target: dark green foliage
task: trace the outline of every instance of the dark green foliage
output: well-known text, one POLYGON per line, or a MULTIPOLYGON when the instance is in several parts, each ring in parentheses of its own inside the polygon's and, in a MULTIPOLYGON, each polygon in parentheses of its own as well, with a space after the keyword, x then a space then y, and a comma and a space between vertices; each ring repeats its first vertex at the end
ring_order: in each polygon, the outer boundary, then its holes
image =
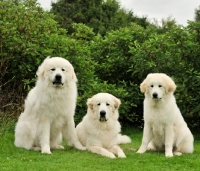
MULTIPOLYGON (((28 90, 34 86, 35 80, 35 73, 39 64, 48 56, 60 56, 69 60, 74 67, 78 78, 78 98, 75 119, 77 124, 85 114, 87 109, 86 102, 88 98, 99 92, 107 92, 112 94, 121 99, 122 103, 120 110, 120 121, 124 124, 130 123, 136 127, 141 127, 143 124, 143 102, 144 96, 140 91, 139 86, 148 73, 159 72, 164 72, 173 78, 177 85, 177 89, 175 93, 177 103, 180 108, 182 113, 190 128, 195 129, 200 126, 200 107, 199 103, 200 99, 200 22, 190 22, 187 27, 178 26, 174 23, 165 29, 160 31, 158 27, 151 25, 145 26, 140 26, 134 23, 130 23, 127 27, 113 28, 103 36, 95 33, 95 27, 89 27, 80 23, 79 24, 71 22, 70 26, 72 30, 72 34, 66 34, 66 30, 61 28, 54 19, 55 16, 45 11, 37 5, 35 0, 28 0, 24 2, 19 1, 17 5, 9 1, 0 1, 0 62, 0 100, 1 104, 0 115, 5 111, 18 116, 22 107, 17 108, 13 108, 16 104, 19 106, 24 102, 16 100, 20 97, 24 100, 28 90)), ((102 1, 87 1, 83 5, 99 4, 102 1)), ((104 6, 105 9, 114 10, 117 4, 104 6)), ((70 6, 74 8, 73 3, 78 1, 67 1, 70 6)), ((112 3, 116 1, 105 1, 108 3, 112 3)), ((112 16, 108 12, 106 16, 112 16)), ((117 17, 123 16, 115 14, 117 17)), ((99 27, 104 26, 99 23, 99 27)))
POLYGON ((199 7, 195 9, 195 21, 198 22, 200 21, 200 5, 199 7))
POLYGON ((93 28, 94 33, 98 33, 102 35, 105 35, 107 31, 115 30, 129 25, 131 21, 137 23, 142 26, 145 27, 149 24, 146 17, 139 18, 139 17, 133 15, 132 11, 127 11, 123 9, 121 9, 119 3, 115 0, 105 0, 107 1, 99 0, 73 0, 75 1, 67 0, 58 0, 57 2, 53 3, 52 2, 52 7, 51 12, 55 14, 56 15, 55 20, 60 24, 62 28, 64 28, 68 31, 68 35, 74 32, 72 25, 74 23, 82 23, 92 28, 93 28))
POLYGON ((133 24, 129 27, 110 32, 104 37, 97 36, 93 45, 92 53, 94 60, 98 62, 98 67, 95 67, 95 70, 100 79, 105 80, 112 84, 116 84, 120 87, 123 87, 129 94, 124 98, 130 111, 127 113, 120 112, 122 116, 136 125, 140 126, 142 123, 141 117, 143 112, 142 107, 142 102, 144 97, 139 90, 139 86, 148 73, 161 72, 165 73, 172 77, 178 86, 177 90, 175 94, 177 98, 177 102, 183 114, 184 118, 188 121, 188 125, 192 128, 195 128, 199 123, 199 114, 200 106, 198 105, 199 101, 199 95, 200 89, 198 88, 200 83, 199 75, 200 57, 200 44, 198 31, 199 32, 200 28, 198 23, 191 22, 187 28, 183 28, 175 25, 163 34, 157 32, 151 25, 145 29, 135 24, 133 24))
MULTIPOLYGON (((69 37, 66 37, 66 30, 59 28, 59 27, 55 20, 53 20, 53 15, 44 11, 41 7, 37 6, 36 1, 32 0, 29 0, 22 3, 17 4, 8 1, 0 2, 0 19, 1 23, 0 27, 1 55, 1 70, 2 68, 0 83, 3 91, 0 91, 1 95, 1 106, 4 111, 10 110, 10 104, 14 105, 15 104, 21 109, 20 105, 23 101, 18 101, 18 96, 22 96, 20 100, 25 98, 27 93, 35 84, 36 79, 35 75, 38 65, 48 56, 60 56, 69 60, 74 67, 78 80, 78 93, 79 95, 77 103, 77 114, 75 118, 77 122, 81 120, 86 111, 86 107, 85 103, 88 98, 101 91, 110 91, 117 95, 121 93, 125 96, 124 90, 120 88, 116 88, 115 85, 110 85, 105 82, 102 82, 95 78, 94 71, 94 67, 96 66, 96 62, 91 59, 90 44, 88 40, 93 40, 94 34, 91 29, 81 24, 74 24, 72 28, 76 31, 69 37), (14 90, 15 94, 11 94, 11 90, 14 90)), ((11 112, 13 113, 19 115, 19 111, 12 107, 11 112)))
POLYGON ((171 29, 176 25, 176 20, 170 16, 165 19, 162 19, 160 25, 159 22, 156 20, 154 20, 153 25, 154 26, 157 28, 157 32, 161 34, 165 33, 171 29))
MULTIPOLYGON (((142 43, 147 39, 149 34, 147 29, 146 31, 141 27, 133 23, 129 28, 122 28, 116 31, 113 31, 104 37, 97 36, 94 41, 95 43, 92 44, 92 55, 94 60, 98 62, 98 67, 95 67, 95 71, 99 78, 103 80, 107 80, 108 83, 115 84, 119 87, 123 87, 128 93, 123 99, 125 103, 123 104, 128 111, 120 110, 120 116, 127 119, 127 121, 134 123, 135 126, 142 126, 142 101, 143 97, 139 90, 139 86, 142 79, 143 73, 137 74, 141 71, 141 66, 137 67, 137 63, 139 59, 130 53, 130 49, 137 46, 137 44, 142 43)), ((119 98, 123 98, 119 96, 119 98)))
POLYGON ((4 82, 13 76, 18 79, 24 78, 20 81, 23 81, 25 86, 29 84, 34 76, 32 73, 36 71, 37 67, 46 56, 51 55, 55 50, 59 53, 59 46, 56 41, 59 40, 61 44, 63 39, 59 39, 59 35, 65 34, 65 30, 57 28, 57 24, 52 18, 52 16, 43 11, 41 7, 37 7, 35 1, 25 1, 24 3, 20 3, 16 6, 14 3, 8 2, 1 2, 1 8, 0 12, 1 22, 0 26, 1 44, 1 59, 7 63, 6 68, 5 80, 2 81, 4 82))
MULTIPOLYGON (((24 97, 29 89, 35 85, 35 75, 38 65, 48 56, 60 56, 69 60, 73 65, 79 81, 79 94, 83 95, 92 84, 94 79, 93 65, 93 61, 90 60, 90 52, 87 43, 85 45, 82 40, 66 37, 66 31, 58 26, 52 15, 46 12, 44 12, 42 8, 36 5, 35 1, 27 1, 16 6, 14 3, 8 2, 0 2, 0 21, 2 21, 0 25, 1 55, 1 61, 2 71, 5 71, 1 81, 1 85, 9 82, 9 87, 5 86, 2 86, 5 98, 4 105, 6 106, 9 101, 7 101, 6 97, 10 90, 15 89, 16 94, 20 92, 24 89, 24 97), (12 79, 12 82, 8 81, 12 79)), ((16 96, 12 98, 16 98, 16 96)))

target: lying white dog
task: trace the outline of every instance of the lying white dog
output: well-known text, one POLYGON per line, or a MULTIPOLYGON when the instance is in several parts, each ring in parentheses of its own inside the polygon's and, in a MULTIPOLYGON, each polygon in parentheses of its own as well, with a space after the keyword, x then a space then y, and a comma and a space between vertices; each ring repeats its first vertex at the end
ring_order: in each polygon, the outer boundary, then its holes
POLYGON ((155 73, 153 74, 149 74, 146 79, 142 82, 140 86, 141 92, 145 92, 144 107, 144 129, 142 142, 141 146, 137 152, 140 153, 144 153, 148 149, 150 150, 165 151, 165 157, 172 157, 174 152, 175 155, 180 155, 183 153, 193 153, 193 140, 194 142, 193 136, 182 116, 178 107, 177 106, 175 98, 173 94, 176 88, 174 81, 170 77, 165 74, 161 73, 155 73))
POLYGON ((118 113, 118 109, 121 103, 119 99, 118 99, 112 95, 107 93, 100 93, 95 95, 87 101, 88 108, 87 113, 84 117, 82 121, 77 125, 76 129, 79 140, 83 146, 86 146, 87 150, 110 158, 115 158, 115 154, 119 157, 124 158, 126 157, 124 153, 118 144, 127 143, 131 142, 131 140, 128 136, 119 134, 121 130, 121 126, 119 122, 118 121, 119 114, 118 113))
POLYGON ((81 150, 85 150, 85 147, 82 146, 78 140, 77 135, 75 129, 74 119, 75 105, 76 107, 77 89, 76 85, 77 79, 73 67, 68 61, 63 58, 57 57, 50 58, 46 58, 43 63, 39 67, 37 73, 38 79, 35 86, 29 93, 25 102, 25 110, 20 116, 15 129, 15 145, 29 150, 39 150, 43 153, 51 154, 50 149, 63 149, 64 147, 60 145, 63 136, 67 141, 68 145, 72 145, 81 150))

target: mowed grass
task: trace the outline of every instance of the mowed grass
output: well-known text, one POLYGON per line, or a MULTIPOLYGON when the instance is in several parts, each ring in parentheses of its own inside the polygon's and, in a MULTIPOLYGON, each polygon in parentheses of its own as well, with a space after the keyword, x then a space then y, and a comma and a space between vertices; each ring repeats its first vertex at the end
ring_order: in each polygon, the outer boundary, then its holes
POLYGON ((181 156, 175 156, 171 158, 166 158, 164 153, 158 152, 147 152, 143 154, 137 154, 136 151, 139 147, 141 142, 142 136, 142 130, 138 130, 133 127, 124 128, 122 133, 129 135, 132 139, 132 143, 128 144, 121 145, 127 157, 128 158, 120 158, 112 159, 105 157, 86 151, 81 151, 67 146, 65 142, 63 142, 65 149, 63 150, 52 150, 52 155, 42 154, 36 151, 29 151, 15 147, 13 143, 14 141, 14 127, 15 121, 11 120, 4 119, 0 121, 0 130, 0 171, 65 171, 63 170, 72 171, 169 171, 173 171, 177 170, 184 171, 196 171, 200 170, 200 140, 195 137, 195 150, 193 154, 184 154, 181 156))

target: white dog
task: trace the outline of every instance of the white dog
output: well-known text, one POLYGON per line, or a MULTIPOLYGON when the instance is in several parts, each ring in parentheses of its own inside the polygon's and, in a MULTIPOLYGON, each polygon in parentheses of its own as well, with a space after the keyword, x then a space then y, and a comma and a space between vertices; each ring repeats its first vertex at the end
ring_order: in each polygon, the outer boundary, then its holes
POLYGON ((148 149, 150 150, 165 151, 165 157, 172 157, 174 152, 175 155, 180 155, 183 153, 193 153, 193 140, 194 142, 193 136, 182 116, 178 107, 177 106, 175 98, 173 94, 176 88, 174 81, 170 77, 165 74, 161 73, 156 73, 152 74, 149 74, 146 79, 142 82, 140 86, 141 92, 145 92, 144 107, 144 130, 143 135, 142 144, 137 153, 144 153, 148 149))
POLYGON ((121 103, 119 99, 118 99, 112 95, 107 93, 99 93, 88 99, 87 104, 88 108, 87 113, 84 117, 82 121, 77 125, 76 129, 79 140, 83 146, 86 146, 87 150, 110 158, 115 158, 115 154, 119 157, 124 158, 126 157, 124 153, 118 144, 127 143, 131 142, 131 140, 128 136, 119 134, 121 130, 121 126, 119 122, 118 121, 119 114, 118 113, 118 109, 121 103))
POLYGON ((37 73, 38 79, 35 86, 29 93, 25 102, 25 110, 20 116, 15 129, 15 145, 29 150, 39 150, 43 153, 51 154, 50 149, 63 149, 64 147, 60 145, 63 136, 67 141, 68 145, 72 145, 81 150, 85 150, 85 147, 82 146, 78 140, 77 135, 75 130, 74 117, 75 108, 76 104, 77 92, 76 84, 77 80, 73 67, 68 61, 63 58, 57 57, 50 58, 46 58, 43 63, 39 67, 37 73))

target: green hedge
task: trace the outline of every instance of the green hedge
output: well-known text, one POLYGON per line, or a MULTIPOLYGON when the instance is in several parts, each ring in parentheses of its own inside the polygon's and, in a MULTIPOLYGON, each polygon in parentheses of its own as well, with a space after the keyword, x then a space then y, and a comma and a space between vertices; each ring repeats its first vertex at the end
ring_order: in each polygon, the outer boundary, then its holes
MULTIPOLYGON (((35 75, 38 65, 48 56, 60 56, 69 60, 74 67, 78 80, 78 92, 79 96, 77 102, 77 113, 75 116, 75 121, 79 122, 85 114, 86 110, 86 100, 96 93, 103 91, 108 91, 117 92, 116 95, 121 94, 125 95, 126 93, 124 89, 118 88, 114 85, 110 85, 105 82, 98 79, 94 73, 94 67, 96 66, 96 62, 91 59, 90 45, 89 40, 93 38, 94 34, 90 28, 80 24, 78 25, 74 24, 74 29, 77 31, 69 37, 66 36, 66 30, 60 28, 54 19, 53 15, 45 11, 37 5, 36 1, 32 0, 28 0, 17 5, 10 1, 0 1, 0 30, 1 52, 1 67, 2 71, 2 76, 0 79, 0 85, 7 85, 2 87, 2 91, 0 93, 3 98, 2 106, 7 106, 2 109, 2 111, 14 113, 16 111, 9 111, 10 107, 11 106, 6 104, 12 102, 20 103, 15 99, 23 93, 23 98, 25 98, 27 93, 35 84, 36 79, 35 75), (15 91, 15 94, 9 95, 11 91, 15 91)), ((11 109, 16 110, 17 117, 21 112, 14 108, 11 109)), ((21 109, 21 104, 16 106, 21 109)))
POLYGON ((142 103, 144 96, 139 90, 139 86, 148 73, 159 72, 164 72, 174 79, 178 87, 175 93, 177 100, 177 102, 181 110, 184 117, 191 128, 196 128, 199 123, 199 113, 200 105, 198 104, 200 100, 199 95, 200 90, 199 86, 200 82, 200 48, 200 35, 199 33, 200 27, 199 23, 190 22, 188 27, 183 28, 183 27, 174 25, 168 32, 159 35, 157 31, 153 26, 148 26, 146 30, 134 24, 128 28, 122 28, 117 31, 110 32, 104 37, 97 36, 92 46, 93 59, 98 63, 98 67, 95 67, 95 72, 101 80, 106 80, 112 84, 116 84, 120 87, 123 87, 129 94, 123 99, 128 103, 124 104, 130 110, 127 112, 121 111, 121 115, 127 120, 132 122, 134 126, 139 126, 143 124, 142 120, 142 103))
MULTIPOLYGON (((175 95, 180 109, 190 128, 194 129, 200 126, 199 118, 200 82, 200 23, 196 22, 189 22, 188 27, 174 26, 165 33, 159 33, 158 29, 153 26, 149 26, 145 29, 133 23, 131 26, 114 31, 109 32, 103 37, 99 35, 95 35, 92 29, 82 24, 73 24, 75 32, 71 35, 67 36, 66 31, 59 26, 55 21, 53 15, 45 11, 37 5, 36 1, 28 0, 17 5, 8 1, 0 1, 0 34, 1 56, 1 71, 0 85, 7 85, 1 87, 3 91, 0 91, 2 97, 7 95, 11 90, 15 92, 15 99, 22 91, 24 97, 30 89, 34 86, 35 78, 35 73, 39 64, 48 56, 60 56, 66 58, 73 64, 78 80, 78 96, 76 113, 75 118, 76 124, 81 120, 86 111, 86 99, 99 92, 109 92, 121 99, 122 103, 120 110, 120 121, 124 124, 131 124, 136 127, 143 127, 143 102, 144 96, 140 91, 139 86, 148 73, 159 72, 164 72, 173 78, 178 86, 175 95)), ((6 111, 10 109, 5 107, 2 110, 6 111)), ((16 115, 18 116, 20 112, 18 109, 16 115)))

